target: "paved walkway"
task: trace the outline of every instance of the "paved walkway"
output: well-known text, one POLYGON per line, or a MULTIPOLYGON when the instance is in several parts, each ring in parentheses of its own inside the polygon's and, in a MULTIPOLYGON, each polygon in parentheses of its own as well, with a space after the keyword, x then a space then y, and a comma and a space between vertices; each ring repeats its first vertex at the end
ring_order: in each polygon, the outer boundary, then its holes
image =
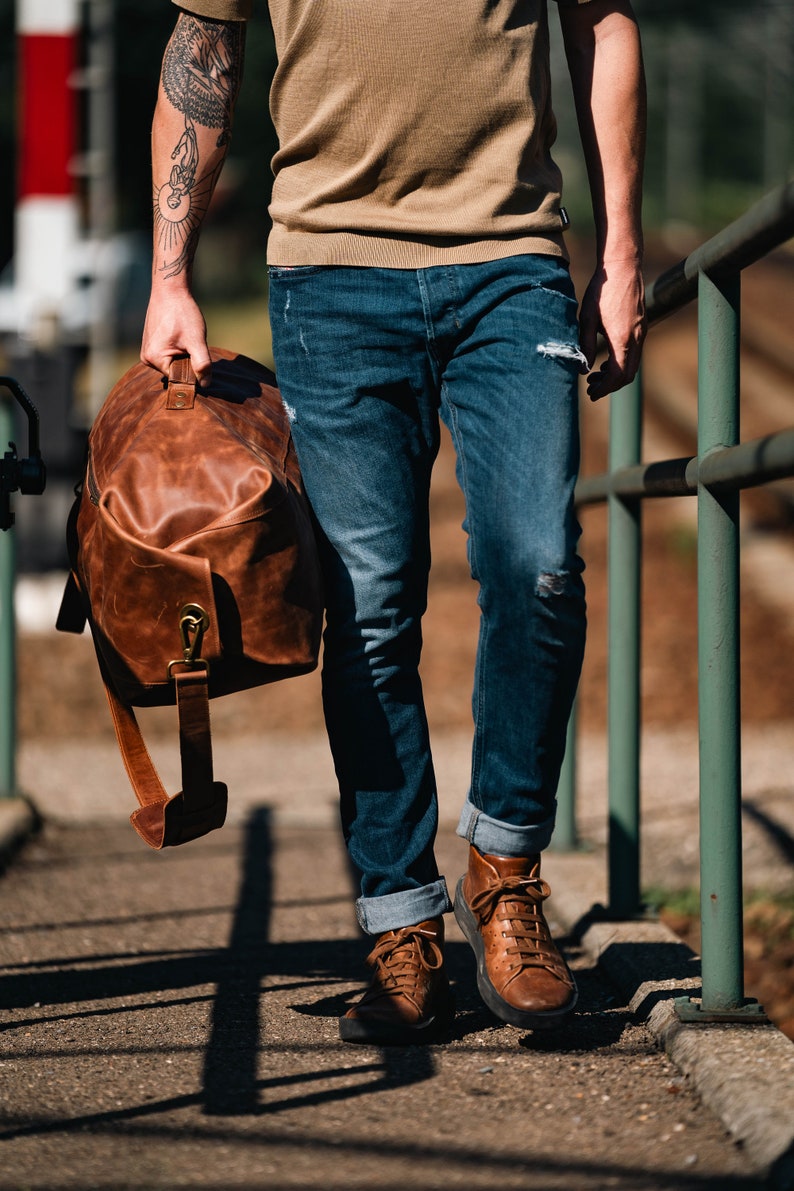
MULTIPOLYGON (((657 923, 587 923, 587 911, 605 897, 600 804, 602 750, 598 741, 584 741, 582 773, 590 851, 574 856, 549 855, 544 868, 554 890, 550 914, 566 943, 580 986, 580 1010, 560 1031, 532 1035, 496 1023, 476 997, 471 956, 454 922, 449 927, 448 954, 459 1010, 451 1040, 425 1050, 341 1046, 335 1020, 362 983, 367 943, 356 931, 352 910, 353 888, 334 821, 332 771, 322 739, 218 740, 216 771, 232 787, 232 816, 222 832, 167 854, 150 853, 125 823, 131 797, 114 748, 32 743, 20 751, 20 780, 45 818, 45 828, 19 852, 0 884, 0 1085, 2 1089, 0 1188, 366 1188, 510 1188, 741 1189, 794 1186, 794 1046, 772 1027, 681 1027, 670 998, 697 990, 697 964, 687 949, 657 923)), ((682 825, 693 826, 681 776, 692 760, 683 738, 647 744, 660 758, 646 823, 655 852, 676 858, 667 872, 691 880, 690 848, 681 846, 682 825)), ((465 845, 454 837, 457 796, 464 780, 467 746, 452 736, 435 743, 441 793, 440 861, 451 886, 465 863, 465 845)), ((750 791, 769 821, 786 822, 773 780, 750 791)), ((781 842, 757 825, 748 834, 751 857, 764 863, 781 842)), ((0 815, 0 833, 9 836, 25 809, 13 802, 0 815)), ((769 734, 744 748, 751 762, 776 744, 769 734)))

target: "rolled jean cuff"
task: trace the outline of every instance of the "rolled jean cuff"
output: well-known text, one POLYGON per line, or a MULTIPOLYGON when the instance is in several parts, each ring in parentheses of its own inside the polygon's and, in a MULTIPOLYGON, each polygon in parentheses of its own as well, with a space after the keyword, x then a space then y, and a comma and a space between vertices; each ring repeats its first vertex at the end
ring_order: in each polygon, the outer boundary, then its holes
POLYGON ((456 833, 481 851, 494 855, 510 857, 522 857, 541 852, 549 846, 555 825, 555 813, 539 824, 521 827, 506 823, 490 817, 467 800, 463 808, 456 833))
POLYGON ((436 882, 419 888, 376 897, 359 898, 356 903, 356 916, 360 926, 368 934, 375 935, 406 926, 411 926, 451 911, 452 906, 444 878, 439 878, 436 882))

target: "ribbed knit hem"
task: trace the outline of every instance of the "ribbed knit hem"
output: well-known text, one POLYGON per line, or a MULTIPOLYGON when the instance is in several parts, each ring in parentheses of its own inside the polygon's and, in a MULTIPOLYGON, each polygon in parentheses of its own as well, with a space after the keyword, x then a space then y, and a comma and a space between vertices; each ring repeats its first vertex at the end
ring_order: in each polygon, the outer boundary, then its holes
POLYGON ((240 21, 248 20, 252 14, 252 0, 171 0, 175 5, 192 14, 217 20, 240 21))
POLYGON ((268 263, 277 266, 319 266, 326 265, 412 269, 444 265, 473 264, 525 254, 540 254, 569 259, 562 234, 524 235, 485 240, 459 239, 441 237, 404 239, 346 232, 330 233, 295 233, 275 224, 268 239, 268 263))

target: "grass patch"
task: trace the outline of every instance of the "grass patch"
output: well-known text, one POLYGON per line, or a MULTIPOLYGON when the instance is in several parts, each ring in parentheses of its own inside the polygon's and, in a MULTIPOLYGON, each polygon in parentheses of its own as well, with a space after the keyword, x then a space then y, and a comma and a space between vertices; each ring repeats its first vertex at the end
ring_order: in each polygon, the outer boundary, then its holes
MULTIPOLYGON (((759 930, 767 930, 781 942, 794 940, 794 893, 767 893, 760 889, 746 895, 743 900, 745 923, 759 930)), ((661 886, 651 886, 644 892, 644 901, 662 915, 699 919, 700 913, 700 894, 697 887, 690 887, 674 890, 667 889, 661 886)))

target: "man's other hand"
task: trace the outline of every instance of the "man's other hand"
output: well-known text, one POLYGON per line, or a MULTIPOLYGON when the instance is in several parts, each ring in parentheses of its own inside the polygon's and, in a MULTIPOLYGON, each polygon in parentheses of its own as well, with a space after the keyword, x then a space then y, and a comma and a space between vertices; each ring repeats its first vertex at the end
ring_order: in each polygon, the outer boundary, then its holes
POLYGON ((596 358, 598 333, 602 333, 607 345, 607 356, 600 369, 587 376, 588 395, 593 402, 622 388, 633 379, 639 366, 642 346, 646 332, 644 286, 640 266, 632 259, 601 264, 593 275, 582 300, 580 311, 580 345, 591 366, 596 358))

